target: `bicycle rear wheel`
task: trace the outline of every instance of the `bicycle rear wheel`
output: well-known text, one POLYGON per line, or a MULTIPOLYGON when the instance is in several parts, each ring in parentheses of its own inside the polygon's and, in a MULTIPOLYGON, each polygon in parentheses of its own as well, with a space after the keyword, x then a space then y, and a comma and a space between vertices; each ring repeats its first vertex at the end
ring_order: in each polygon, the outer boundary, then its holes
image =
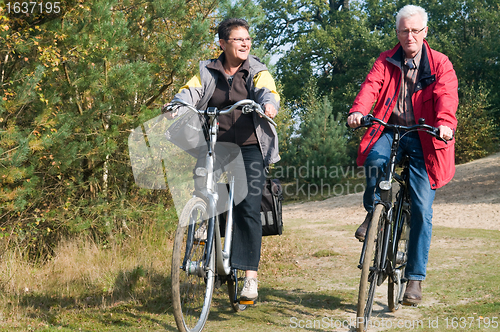
POLYGON ((385 208, 382 204, 377 204, 365 239, 365 254, 362 266, 362 270, 359 289, 357 309, 356 328, 358 332, 366 331, 369 320, 372 312, 374 297, 380 271, 381 252, 382 232, 386 213, 385 208))
POLYGON ((207 239, 207 226, 208 218, 206 202, 200 198, 196 197, 188 201, 181 214, 175 237, 172 260, 172 291, 174 315, 178 329, 182 332, 198 332, 202 330, 208 318, 215 282, 215 258, 214 246, 211 253, 208 266, 205 266, 207 254, 206 250, 207 242, 214 239, 207 239))
POLYGON ((388 303, 389 309, 393 312, 397 311, 400 307, 405 287, 405 283, 401 281, 404 277, 405 270, 408 254, 408 247, 410 228, 410 216, 407 212, 403 212, 401 217, 402 219, 401 233, 399 235, 399 240, 396 246, 397 251, 393 260, 394 271, 393 276, 389 278, 388 287, 388 303))
POLYGON ((240 304, 238 300, 237 301, 238 291, 242 289, 244 285, 245 271, 241 270, 237 270, 235 269, 227 281, 228 292, 229 298, 233 311, 237 312, 245 310, 248 305, 240 304))

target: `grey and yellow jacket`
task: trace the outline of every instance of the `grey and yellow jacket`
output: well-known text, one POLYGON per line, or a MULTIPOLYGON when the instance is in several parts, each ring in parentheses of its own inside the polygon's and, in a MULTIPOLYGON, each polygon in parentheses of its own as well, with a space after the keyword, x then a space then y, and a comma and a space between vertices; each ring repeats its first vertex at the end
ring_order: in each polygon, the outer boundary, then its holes
MULTIPOLYGON (((209 101, 215 90, 219 72, 206 67, 218 59, 210 59, 212 60, 201 61, 199 65, 199 72, 184 85, 180 89, 175 97, 183 100, 193 105, 198 109, 206 109, 209 101)), ((250 69, 249 78, 247 81, 247 88, 250 98, 258 103, 263 107, 266 104, 271 104, 279 111, 279 102, 280 98, 277 92, 275 83, 267 68, 257 57, 250 55, 248 59, 250 69)), ((263 118, 252 112, 255 131, 263 157, 265 166, 275 163, 280 160, 278 146, 278 139, 276 129, 263 118)))

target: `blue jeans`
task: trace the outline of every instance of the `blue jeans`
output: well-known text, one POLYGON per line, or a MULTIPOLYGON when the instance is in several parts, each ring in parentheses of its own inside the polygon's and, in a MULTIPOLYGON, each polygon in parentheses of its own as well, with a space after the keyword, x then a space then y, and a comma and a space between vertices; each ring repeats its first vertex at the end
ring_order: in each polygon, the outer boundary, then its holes
MULTIPOLYGON (((401 140, 397 154, 398 163, 405 154, 409 156, 410 175, 411 225, 409 244, 408 260, 405 272, 405 276, 410 280, 424 280, 426 276, 426 270, 431 239, 432 231, 432 206, 435 195, 435 190, 431 188, 426 169, 420 140, 417 132, 406 134, 401 140)), ((375 198, 379 198, 378 190, 375 190, 377 181, 383 176, 388 161, 390 156, 391 147, 393 140, 393 131, 387 131, 382 134, 369 153, 364 165, 366 174, 366 178, 367 184, 363 199, 363 203, 365 208, 368 212, 372 212, 375 198)))

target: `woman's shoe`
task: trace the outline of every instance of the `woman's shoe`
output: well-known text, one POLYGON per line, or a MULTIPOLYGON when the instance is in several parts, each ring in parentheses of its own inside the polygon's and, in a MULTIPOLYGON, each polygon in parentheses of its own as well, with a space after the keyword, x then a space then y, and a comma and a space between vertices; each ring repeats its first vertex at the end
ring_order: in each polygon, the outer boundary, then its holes
POLYGON ((244 286, 241 292, 240 297, 242 300, 253 301, 257 299, 258 295, 258 282, 256 278, 249 278, 245 277, 244 280, 244 286))

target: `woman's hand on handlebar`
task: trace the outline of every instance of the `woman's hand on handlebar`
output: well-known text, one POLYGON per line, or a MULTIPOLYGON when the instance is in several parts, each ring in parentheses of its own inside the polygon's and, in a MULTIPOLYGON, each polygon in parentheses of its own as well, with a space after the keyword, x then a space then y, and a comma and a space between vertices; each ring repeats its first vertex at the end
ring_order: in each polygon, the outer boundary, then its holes
POLYGON ((347 119, 347 124, 352 128, 356 128, 360 126, 361 126, 362 122, 363 114, 359 112, 354 112, 350 114, 347 119))
POLYGON ((172 108, 170 103, 167 103, 163 105, 162 109, 161 110, 163 114, 164 112, 167 119, 172 119, 176 117, 177 115, 177 109, 174 109, 172 108))
POLYGON ((269 117, 272 119, 277 115, 277 112, 275 108, 272 104, 265 104, 264 107, 264 113, 269 117))

